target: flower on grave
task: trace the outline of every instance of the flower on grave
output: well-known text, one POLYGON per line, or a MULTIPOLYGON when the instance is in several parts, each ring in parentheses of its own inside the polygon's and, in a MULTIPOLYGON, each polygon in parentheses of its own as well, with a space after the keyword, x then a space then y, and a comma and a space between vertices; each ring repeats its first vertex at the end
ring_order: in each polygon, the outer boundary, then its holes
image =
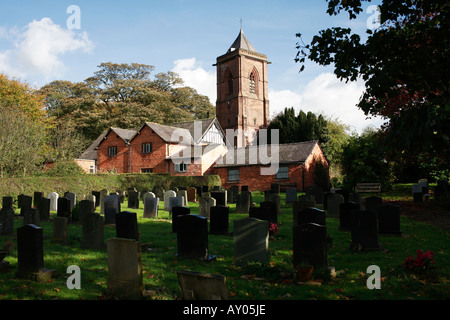
POLYGON ((403 264, 404 268, 409 271, 415 273, 423 273, 429 270, 435 263, 435 261, 433 257, 435 253, 430 250, 429 250, 425 252, 424 251, 420 249, 416 251, 416 257, 410 256, 406 258, 403 264))
POLYGON ((277 234, 278 234, 279 229, 277 224, 271 222, 269 226, 269 235, 273 237, 274 236, 277 234))

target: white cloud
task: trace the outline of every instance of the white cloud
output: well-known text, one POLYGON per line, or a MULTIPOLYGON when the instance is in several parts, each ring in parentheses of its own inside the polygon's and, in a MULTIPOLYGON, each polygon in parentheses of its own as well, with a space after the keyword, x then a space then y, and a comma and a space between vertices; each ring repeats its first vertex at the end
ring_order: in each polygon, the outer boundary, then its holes
POLYGON ((184 81, 185 85, 196 89, 199 94, 205 95, 209 97, 211 103, 215 106, 217 94, 216 83, 216 74, 215 70, 211 71, 208 71, 201 67, 201 64, 194 58, 188 58, 186 59, 179 59, 174 62, 175 67, 171 70, 177 73, 184 81))
POLYGON ((269 96, 271 115, 284 110, 285 107, 293 107, 297 111, 302 110, 306 112, 310 111, 322 114, 341 121, 360 133, 368 126, 372 126, 379 127, 383 122, 380 118, 375 118, 367 120, 362 110, 356 107, 364 91, 365 86, 362 81, 344 83, 337 78, 333 73, 322 73, 308 83, 302 92, 296 92, 289 90, 276 91, 272 90, 269 91, 269 96))
POLYGON ((57 77, 63 75, 67 70, 67 68, 62 60, 62 55, 76 51, 91 52, 94 44, 90 41, 86 32, 76 32, 72 30, 64 28, 56 24, 49 18, 43 18, 38 21, 34 20, 20 31, 13 29, 6 31, 2 31, 2 36, 13 40, 13 48, 0 53, 0 71, 15 77, 24 77, 33 76, 44 77, 46 81, 52 77, 57 77))

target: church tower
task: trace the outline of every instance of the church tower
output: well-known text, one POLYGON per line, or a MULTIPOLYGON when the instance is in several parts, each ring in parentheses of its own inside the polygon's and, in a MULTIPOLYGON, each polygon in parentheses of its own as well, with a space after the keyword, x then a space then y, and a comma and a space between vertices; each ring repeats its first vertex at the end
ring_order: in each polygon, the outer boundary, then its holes
POLYGON ((253 142, 256 133, 259 129, 267 127, 269 123, 269 108, 268 91, 267 68, 268 63, 267 58, 264 54, 258 53, 245 36, 241 28, 239 35, 225 54, 218 57, 216 61, 217 73, 217 89, 216 116, 220 124, 224 130, 231 129, 240 134, 234 138, 234 142, 230 141, 230 137, 228 136, 230 143, 234 143, 234 147, 242 147, 247 146, 253 142))

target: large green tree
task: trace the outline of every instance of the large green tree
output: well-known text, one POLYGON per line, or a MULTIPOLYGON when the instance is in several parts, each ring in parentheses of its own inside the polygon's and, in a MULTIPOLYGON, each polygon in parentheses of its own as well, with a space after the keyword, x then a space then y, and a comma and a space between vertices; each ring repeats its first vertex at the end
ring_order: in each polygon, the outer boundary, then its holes
MULTIPOLYGON (((347 81, 354 81, 361 78, 365 81, 365 91, 357 106, 368 115, 384 116, 387 121, 384 129, 382 142, 392 156, 415 157, 420 153, 424 161, 433 161, 438 168, 449 169, 447 155, 450 150, 449 55, 450 45, 450 4, 445 0, 383 0, 379 8, 381 26, 374 30, 367 30, 367 40, 362 41, 362 36, 353 32, 350 28, 333 27, 321 31, 306 45, 302 39, 297 44, 298 53, 295 60, 302 64, 300 70, 304 70, 304 64, 307 59, 322 65, 334 65, 334 72, 339 79, 347 81)), ((371 1, 349 0, 328 0, 328 14, 336 15, 343 11, 347 12, 351 21, 364 11, 362 3, 371 1)))

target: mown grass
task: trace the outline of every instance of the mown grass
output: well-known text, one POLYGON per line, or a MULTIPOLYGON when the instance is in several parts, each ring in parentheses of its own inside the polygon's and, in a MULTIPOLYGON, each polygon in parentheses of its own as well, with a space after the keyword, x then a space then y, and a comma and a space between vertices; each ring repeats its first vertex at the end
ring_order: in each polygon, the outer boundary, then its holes
MULTIPOLYGON (((253 263, 245 267, 238 267, 233 262, 233 236, 209 235, 209 253, 217 256, 216 261, 206 262, 179 258, 175 255, 177 251, 176 234, 172 232, 169 216, 160 202, 159 219, 143 219, 143 209, 127 209, 127 202, 123 204, 122 209, 137 212, 141 242, 147 244, 149 249, 142 254, 144 286, 152 294, 146 299, 172 300, 180 298, 181 294, 176 273, 179 269, 224 275, 232 299, 243 300, 300 300, 307 299, 330 300, 421 299, 450 299, 450 264, 449 245, 450 235, 436 227, 401 217, 402 237, 380 236, 381 250, 364 252, 350 251, 350 233, 338 231, 339 219, 327 218, 327 230, 334 244, 328 253, 329 265, 335 267, 336 277, 315 273, 312 284, 300 284, 292 275, 294 269, 292 263, 292 218, 290 205, 284 204, 284 194, 282 194, 282 211, 279 217, 279 234, 269 243, 270 259, 268 264, 253 263), (417 249, 434 250, 436 263, 433 273, 426 277, 418 277, 404 272, 402 265, 405 258, 415 254, 417 249), (369 265, 378 265, 381 270, 381 289, 369 290, 366 284, 368 278, 367 269, 369 265)), ((10 262, 10 271, 0 275, 0 299, 50 300, 54 299, 71 300, 85 299, 90 300, 107 299, 107 281, 108 275, 106 250, 88 250, 80 248, 81 236, 81 225, 71 223, 68 228, 68 242, 64 244, 53 242, 52 221, 41 224, 44 234, 44 260, 46 268, 57 270, 58 275, 49 282, 42 283, 14 278, 17 267, 17 249, 4 259, 10 262), (66 283, 68 275, 65 270, 71 265, 78 265, 81 271, 81 289, 68 290, 66 283)), ((234 221, 248 216, 234 213, 235 205, 230 203, 230 232, 234 221)), ((105 240, 115 237, 115 227, 105 226, 105 240)), ((264 197, 262 193, 254 193, 254 202, 258 204, 264 197)), ((192 213, 198 213, 198 203, 189 203, 192 213)), ((394 191, 392 197, 407 197, 406 192, 394 191)), ((22 220, 15 219, 15 228, 22 226, 22 220)))

